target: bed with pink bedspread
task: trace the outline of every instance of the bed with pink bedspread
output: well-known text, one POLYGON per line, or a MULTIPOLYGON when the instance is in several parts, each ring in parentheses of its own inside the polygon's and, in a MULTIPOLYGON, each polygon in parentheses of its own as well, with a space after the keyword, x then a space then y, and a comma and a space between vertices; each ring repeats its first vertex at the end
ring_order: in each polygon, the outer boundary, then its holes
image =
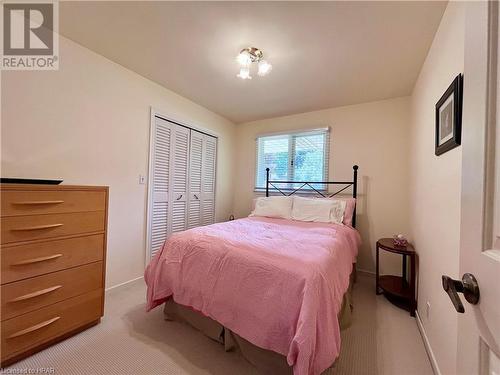
POLYGON ((172 298, 178 304, 189 307, 218 322, 254 345, 285 356, 295 375, 318 374, 330 367, 340 352, 340 330, 338 317, 344 295, 349 287, 349 279, 360 243, 359 233, 350 226, 339 224, 316 223, 258 217, 251 217, 197 228, 172 235, 147 267, 145 274, 147 286, 147 311, 172 298))

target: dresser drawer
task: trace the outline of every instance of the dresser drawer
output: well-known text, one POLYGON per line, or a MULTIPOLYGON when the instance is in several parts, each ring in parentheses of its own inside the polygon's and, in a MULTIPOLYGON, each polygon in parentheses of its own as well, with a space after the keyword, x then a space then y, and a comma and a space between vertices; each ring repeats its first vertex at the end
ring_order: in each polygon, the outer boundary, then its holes
POLYGON ((44 307, 63 300, 89 292, 97 289, 101 289, 103 284, 103 262, 98 262, 73 268, 8 284, 1 287, 1 321, 6 320, 25 313, 44 307))
POLYGON ((9 216, 28 215, 43 214, 62 213, 105 210, 106 204, 106 191, 2 191, 1 202, 1 216, 9 216))
POLYGON ((1 253, 1 283, 3 284, 68 268, 103 260, 104 250, 104 234, 93 235, 64 239, 46 241, 28 244, 3 246, 0 251, 1 253))
POLYGON ((93 232, 104 231, 105 225, 105 211, 97 211, 95 212, 85 212, 61 214, 53 214, 29 216, 14 216, 1 218, 1 244, 47 238, 52 238, 60 236, 93 232))
POLYGON ((1 324, 2 330, 1 345, 2 361, 30 348, 37 346, 43 343, 100 318, 102 309, 102 289, 90 292, 43 308, 2 322, 1 324))

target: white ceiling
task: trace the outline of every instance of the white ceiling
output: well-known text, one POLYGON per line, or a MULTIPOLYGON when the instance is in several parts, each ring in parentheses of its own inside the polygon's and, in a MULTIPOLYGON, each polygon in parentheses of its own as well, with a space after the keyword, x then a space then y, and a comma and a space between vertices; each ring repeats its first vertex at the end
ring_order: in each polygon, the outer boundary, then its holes
POLYGON ((259 119, 402 96, 410 95, 447 3, 434 1, 398 2, 123 2, 60 2, 60 30, 62 34, 106 57, 180 94, 237 123, 259 119), (245 46, 254 46, 262 49, 266 58, 273 64, 273 71, 265 78, 255 75, 252 80, 244 81, 236 77, 238 66, 234 57, 245 46))

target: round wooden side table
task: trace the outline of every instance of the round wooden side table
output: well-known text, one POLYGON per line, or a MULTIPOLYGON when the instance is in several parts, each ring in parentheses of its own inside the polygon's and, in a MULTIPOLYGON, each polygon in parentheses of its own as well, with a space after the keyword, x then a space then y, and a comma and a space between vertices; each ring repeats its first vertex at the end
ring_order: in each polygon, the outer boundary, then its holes
POLYGON ((416 261, 417 255, 412 245, 408 244, 406 247, 396 246, 391 238, 382 238, 377 241, 376 246, 376 294, 378 295, 383 293, 387 298, 391 302, 397 306, 405 309, 409 311, 411 316, 415 316, 415 312, 417 305, 415 290, 416 284, 416 261), (388 275, 379 275, 379 252, 382 250, 402 255, 402 276, 388 275), (407 278, 407 257, 410 257, 410 273, 409 278, 407 278))

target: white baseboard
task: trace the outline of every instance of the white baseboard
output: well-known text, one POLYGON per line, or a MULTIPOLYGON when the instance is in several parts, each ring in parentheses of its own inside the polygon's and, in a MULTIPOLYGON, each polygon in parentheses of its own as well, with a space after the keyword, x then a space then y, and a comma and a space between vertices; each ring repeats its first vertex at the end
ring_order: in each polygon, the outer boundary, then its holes
POLYGON ((418 328, 420 333, 429 359, 434 373, 436 375, 441 375, 441 371, 440 370, 434 354, 429 341, 424 327, 421 319, 419 315, 418 311, 416 311, 416 320, 418 328))
POLYGON ((143 279, 143 276, 142 276, 129 280, 125 282, 112 286, 105 289, 105 292, 108 292, 115 289, 120 288, 137 281, 143 279))
POLYGON ((356 271, 361 274, 373 277, 375 277, 375 272, 363 269, 357 268, 356 271))

